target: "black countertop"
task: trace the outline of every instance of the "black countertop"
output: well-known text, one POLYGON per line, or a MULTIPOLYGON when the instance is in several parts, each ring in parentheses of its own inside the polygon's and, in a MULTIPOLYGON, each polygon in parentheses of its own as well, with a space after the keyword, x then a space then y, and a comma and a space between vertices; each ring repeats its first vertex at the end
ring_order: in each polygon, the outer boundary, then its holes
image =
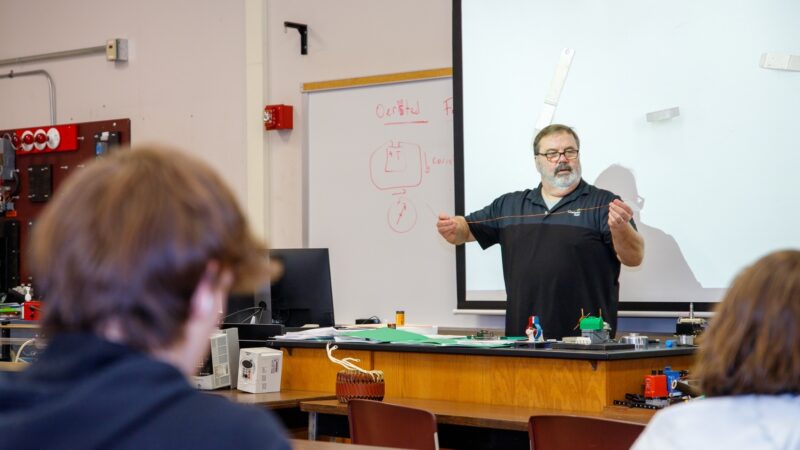
MULTIPOLYGON (((399 352, 468 355, 499 356, 527 357, 586 360, 621 360, 640 359, 673 356, 691 355, 695 353, 697 347, 680 347, 666 348, 663 344, 643 350, 626 349, 622 350, 574 350, 543 348, 492 348, 399 344, 355 342, 339 342, 334 344, 340 349, 353 350, 399 352)), ((324 348, 329 341, 268 340, 266 346, 273 348, 324 348)))

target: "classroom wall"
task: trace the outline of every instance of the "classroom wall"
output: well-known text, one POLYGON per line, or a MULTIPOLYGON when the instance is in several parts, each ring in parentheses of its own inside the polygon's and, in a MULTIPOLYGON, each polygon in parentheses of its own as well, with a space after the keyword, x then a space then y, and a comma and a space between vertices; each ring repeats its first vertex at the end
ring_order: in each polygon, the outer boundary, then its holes
POLYGON ((268 0, 268 102, 294 105, 295 127, 291 132, 271 132, 269 137, 270 159, 272 166, 270 181, 272 196, 270 227, 272 244, 277 247, 302 246, 302 148, 304 132, 301 83, 452 66, 451 0, 341 0, 333 2, 317 0, 268 0), (304 23, 309 26, 308 55, 299 55, 300 40, 298 32, 292 29, 284 30, 283 21, 304 23))
MULTIPOLYGON (((0 72, 46 69, 56 83, 58 123, 131 117, 134 141, 156 140, 179 144, 215 164, 245 203, 247 196, 245 145, 245 71, 252 67, 245 59, 245 14, 265 14, 266 20, 265 103, 282 103, 294 105, 294 130, 267 133, 269 169, 266 204, 271 205, 267 234, 273 246, 294 247, 302 245, 302 145, 304 133, 300 86, 305 82, 451 66, 451 0, 344 0, 333 2, 321 0, 200 0, 141 1, 107 0, 81 0, 74 2, 55 2, 44 0, 4 0, 0 5, 0 59, 12 58, 101 45, 110 37, 125 37, 130 43, 130 62, 112 64, 99 55, 0 67, 0 72), (299 55, 299 33, 284 29, 284 20, 309 24, 309 55, 299 55), (264 11, 245 8, 251 4, 264 4, 264 11), (34 16, 38 25, 35 33, 29 24, 34 16)), ((48 96, 44 77, 0 79, 0 126, 6 128, 49 123, 48 96)))
MULTIPOLYGON (((294 130, 267 133, 269 169, 265 191, 261 201, 270 206, 267 233, 271 244, 277 247, 302 246, 302 147, 304 131, 300 84, 307 82, 451 66, 451 0, 344 0, 333 2, 321 0, 201 0, 140 1, 110 0, 81 0, 73 2, 53 2, 45 0, 3 0, 0 4, 0 59, 12 58, 101 45, 110 37, 125 37, 130 43, 130 62, 112 64, 99 55, 0 67, 0 72, 46 69, 53 76, 56 86, 59 124, 130 116, 134 141, 157 140, 181 145, 216 165, 244 203, 247 199, 245 144, 245 71, 251 71, 251 61, 245 61, 245 26, 246 14, 264 14, 265 62, 264 83, 267 87, 262 103, 281 103, 294 105, 294 130), (284 20, 309 24, 309 54, 299 54, 299 33, 284 29, 284 20), (31 31, 29 18, 37 17, 36 33, 31 31), (264 5, 261 11, 246 5, 264 5)), ((49 124, 47 84, 43 76, 0 80, 0 128, 49 124)))
MULTIPOLYGON (((268 102, 294 105, 294 131, 268 132, 270 171, 271 212, 269 223, 271 245, 278 247, 296 247, 302 245, 303 214, 302 179, 304 130, 301 88, 301 83, 452 66, 452 51, 451 0, 342 0, 334 2, 315 0, 267 0, 268 102), (298 32, 283 27, 284 20, 309 24, 308 55, 300 55, 298 32)), ((452 298, 443 298, 439 304, 412 304, 405 309, 424 311, 435 323, 456 326, 475 326, 503 328, 504 316, 452 315, 455 305, 455 285, 452 298)), ((675 319, 619 318, 620 330, 667 333, 675 319)))
MULTIPOLYGON (((179 145, 215 165, 250 211, 251 219, 268 238, 273 247, 302 247, 303 213, 303 148, 304 132, 301 83, 451 66, 451 0, 346 0, 331 2, 320 0, 159 1, 83 0, 68 3, 39 0, 4 0, 0 5, 0 60, 101 45, 109 38, 127 38, 130 46, 129 63, 108 63, 102 54, 35 63, 0 67, 0 72, 42 69, 49 71, 56 83, 58 123, 68 123, 123 117, 131 118, 133 142, 158 141, 179 145), (260 120, 259 108, 270 102, 294 105, 294 130, 266 133, 247 124, 260 120), (309 55, 300 55, 298 32, 283 28, 284 20, 309 24, 309 55), (261 161, 251 153, 261 143, 261 161), (261 77, 262 84, 253 82, 253 77, 261 77), (34 32, 31 19, 37 18, 34 32)), ((49 124, 46 82, 41 76, 0 80, 0 125, 5 128, 49 124)), ((406 305, 410 315, 417 311, 416 322, 424 315, 432 323, 469 326, 486 323, 476 316, 454 316, 455 286, 452 295, 435 305, 406 305)), ((501 326, 501 318, 493 317, 488 325, 501 326)))
MULTIPOLYGON (((269 132, 271 210, 270 225, 270 240, 273 247, 297 247, 303 245, 303 145, 305 130, 301 83, 446 67, 452 67, 451 0, 344 0, 333 2, 314 0, 298 0, 294 1, 268 0, 267 14, 268 44, 268 103, 294 105, 294 130, 269 132), (300 55, 300 35, 293 29, 284 29, 283 21, 304 23, 309 26, 308 55, 300 55)), ((417 298, 411 298, 403 305, 411 322, 436 324, 458 327, 482 327, 503 328, 503 316, 453 315, 456 304, 455 279, 448 295, 433 302, 426 298, 422 285, 417 298)), ((376 309, 375 305, 364 305, 364 316, 370 316, 376 309)), ((391 322, 394 317, 381 317, 391 322)))
MULTIPOLYGON (((104 45, 108 38, 128 38, 130 49, 128 63, 109 62, 100 54, 0 67, 0 74, 41 69, 50 72, 56 88, 58 124, 118 118, 131 118, 133 142, 157 141, 182 147, 213 164, 227 180, 243 204, 255 195, 264 201, 262 192, 248 192, 245 108, 245 1, 191 0, 84 0, 69 2, 38 0, 3 0, 0 4, 0 60, 104 45)), ((0 79, 0 129, 50 124, 47 82, 43 76, 0 79)), ((262 217, 253 217, 256 222, 264 221, 262 217)))
MULTIPOLYGON (((127 117, 131 118, 134 142, 157 141, 179 145, 213 164, 228 181, 260 233, 265 234, 273 247, 298 247, 303 245, 302 160, 304 132, 301 83, 452 66, 451 0, 339 0, 335 2, 320 0, 139 0, 81 0, 70 2, 39 0, 1 0, 0 5, 0 59, 5 59, 101 45, 109 38, 127 38, 130 45, 130 62, 113 64, 100 55, 0 67, 0 72, 46 69, 54 78, 57 95, 58 124, 127 117), (267 104, 281 103, 294 105, 294 130, 264 133, 260 129, 260 107, 267 104), (308 55, 300 55, 298 32, 283 27, 284 20, 309 24, 308 55)), ((44 77, 0 79, 0 129, 49 124, 48 94, 44 77)), ((503 327, 503 316, 454 316, 455 285, 452 296, 434 305, 408 305, 407 311, 424 310, 431 322, 453 326, 503 327)))

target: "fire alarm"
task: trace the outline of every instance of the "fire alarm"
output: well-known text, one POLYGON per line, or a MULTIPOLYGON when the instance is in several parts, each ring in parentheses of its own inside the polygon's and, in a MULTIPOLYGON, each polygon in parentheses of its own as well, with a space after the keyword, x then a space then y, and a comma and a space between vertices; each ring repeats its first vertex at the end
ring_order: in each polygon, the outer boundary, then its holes
POLYGON ((293 129, 293 107, 290 105, 277 104, 279 105, 267 105, 264 109, 264 125, 266 130, 287 129, 293 129))

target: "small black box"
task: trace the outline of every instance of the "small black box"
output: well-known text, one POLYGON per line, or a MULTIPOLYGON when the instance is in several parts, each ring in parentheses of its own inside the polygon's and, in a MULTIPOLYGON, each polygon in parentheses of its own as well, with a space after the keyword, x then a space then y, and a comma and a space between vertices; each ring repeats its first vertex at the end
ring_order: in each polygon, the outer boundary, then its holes
POLYGON ((369 324, 380 324, 380 319, 377 317, 369 317, 371 318, 366 318, 356 319, 355 322, 356 325, 369 324))

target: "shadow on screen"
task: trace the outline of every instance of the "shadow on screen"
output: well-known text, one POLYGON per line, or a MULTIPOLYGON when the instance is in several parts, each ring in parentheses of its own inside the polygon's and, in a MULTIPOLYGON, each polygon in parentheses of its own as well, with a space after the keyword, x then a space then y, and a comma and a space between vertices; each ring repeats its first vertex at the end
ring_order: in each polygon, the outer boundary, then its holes
MULTIPOLYGON (((700 302, 715 301, 722 295, 723 289, 704 288, 696 277, 674 237, 666 232, 642 221, 641 212, 646 204, 639 194, 635 177, 631 169, 615 164, 605 169, 594 182, 597 187, 608 190, 620 196, 634 210, 634 220, 645 243, 645 258, 642 264, 636 268, 623 267, 620 276, 620 300, 633 300, 635 302, 662 302, 689 301, 700 302)), ((688 312, 688 305, 675 310, 688 312)), ((620 310, 626 309, 625 301, 620 303, 620 310)))

